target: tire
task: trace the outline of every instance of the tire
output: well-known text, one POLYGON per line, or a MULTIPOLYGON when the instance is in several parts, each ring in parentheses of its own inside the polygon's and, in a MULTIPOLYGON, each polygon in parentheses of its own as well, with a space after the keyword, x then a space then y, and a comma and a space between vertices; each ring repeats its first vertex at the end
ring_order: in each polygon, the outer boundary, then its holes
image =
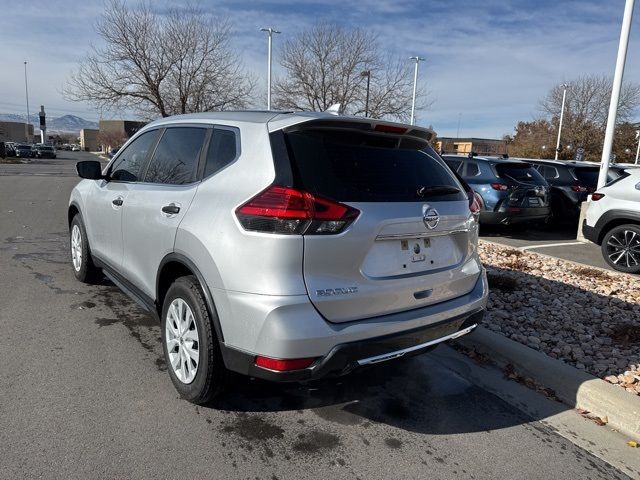
POLYGON ((190 275, 178 278, 170 287, 164 299, 161 320, 162 343, 167 370, 175 388, 184 399, 195 404, 205 404, 225 393, 229 379, 229 373, 224 364, 213 322, 217 313, 208 311, 201 287, 195 277, 190 275), (177 322, 180 317, 183 322, 177 322))
POLYGON ((95 283, 101 276, 101 270, 95 266, 92 259, 88 240, 85 228, 80 214, 76 214, 72 220, 70 227, 70 242, 71 264, 75 276, 79 281, 90 284, 95 283), (80 255, 78 262, 78 247, 80 255))
POLYGON ((601 249, 604 260, 614 269, 622 272, 631 273, 640 273, 640 226, 633 224, 625 224, 613 228, 607 232, 602 241, 601 249))

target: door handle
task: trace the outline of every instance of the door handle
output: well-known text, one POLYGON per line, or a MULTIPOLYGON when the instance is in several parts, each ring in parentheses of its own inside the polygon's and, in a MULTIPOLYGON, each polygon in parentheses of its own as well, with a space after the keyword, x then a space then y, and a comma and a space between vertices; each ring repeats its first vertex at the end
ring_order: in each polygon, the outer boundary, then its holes
POLYGON ((176 214, 180 212, 180 207, 177 205, 173 204, 169 204, 162 207, 162 212, 166 214, 176 214))
POLYGON ((119 197, 112 200, 112 204, 116 206, 122 206, 123 204, 123 199, 119 197))

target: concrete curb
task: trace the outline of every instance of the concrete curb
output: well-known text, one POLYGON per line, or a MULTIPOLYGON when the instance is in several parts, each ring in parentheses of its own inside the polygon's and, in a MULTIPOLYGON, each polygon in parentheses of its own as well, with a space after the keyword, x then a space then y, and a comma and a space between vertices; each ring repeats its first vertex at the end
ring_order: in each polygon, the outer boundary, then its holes
POLYGON ((609 426, 636 439, 640 439, 640 397, 632 395, 622 389, 535 350, 482 327, 478 327, 475 331, 456 340, 460 344, 488 356, 501 367, 511 364, 519 375, 532 378, 545 387, 552 389, 559 400, 571 407, 584 409, 601 418, 607 418, 609 426))

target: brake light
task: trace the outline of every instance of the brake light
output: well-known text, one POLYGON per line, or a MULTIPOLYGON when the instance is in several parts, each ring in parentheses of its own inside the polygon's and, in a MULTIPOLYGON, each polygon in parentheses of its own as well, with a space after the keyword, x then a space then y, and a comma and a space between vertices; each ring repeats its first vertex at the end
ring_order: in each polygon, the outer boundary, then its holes
POLYGON ((599 193, 593 193, 591 196, 591 200, 596 201, 600 200, 601 199, 605 196, 605 194, 599 193))
POLYGON ((377 131, 385 133, 404 134, 407 130, 407 128, 390 125, 379 124, 375 125, 374 130, 377 131))
POLYGON ((469 208, 472 214, 476 214, 480 212, 480 204, 476 193, 472 191, 472 196, 469 200, 469 208))
POLYGON ((283 372, 284 371, 300 370, 309 367, 314 362, 315 358, 289 359, 277 359, 261 356, 256 356, 255 361, 255 365, 259 367, 271 370, 283 372))
POLYGON ((502 191, 506 191, 509 190, 509 186, 499 183, 492 183, 491 186, 494 190, 502 191))
POLYGON ((574 184, 571 188, 573 192, 583 193, 588 191, 587 187, 585 187, 579 184, 574 184))
POLYGON ((335 201, 320 197, 298 189, 274 185, 269 187, 236 209, 236 216, 245 230, 282 234, 335 234, 342 231, 357 218, 360 212, 356 209, 335 201))

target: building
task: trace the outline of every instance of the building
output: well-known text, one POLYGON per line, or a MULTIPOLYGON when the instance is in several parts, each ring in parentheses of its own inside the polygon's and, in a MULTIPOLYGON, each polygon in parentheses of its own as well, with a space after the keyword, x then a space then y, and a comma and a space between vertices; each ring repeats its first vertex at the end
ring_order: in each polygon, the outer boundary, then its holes
POLYGON ((0 121, 0 141, 9 141, 19 143, 32 143, 34 135, 34 126, 29 124, 18 122, 0 121))
POLYGON ((119 120, 100 120, 99 125, 99 132, 98 141, 103 151, 107 151, 110 147, 119 147, 124 143, 140 129, 147 124, 146 122, 119 120))
POLYGON ((80 134, 80 146, 82 151, 100 151, 100 145, 98 139, 99 134, 99 130, 95 129, 81 129, 80 134))
POLYGON ((461 138, 439 137, 436 145, 439 152, 450 154, 462 154, 467 155, 473 152, 480 156, 499 156, 507 153, 507 145, 504 140, 494 139, 472 138, 461 138))

